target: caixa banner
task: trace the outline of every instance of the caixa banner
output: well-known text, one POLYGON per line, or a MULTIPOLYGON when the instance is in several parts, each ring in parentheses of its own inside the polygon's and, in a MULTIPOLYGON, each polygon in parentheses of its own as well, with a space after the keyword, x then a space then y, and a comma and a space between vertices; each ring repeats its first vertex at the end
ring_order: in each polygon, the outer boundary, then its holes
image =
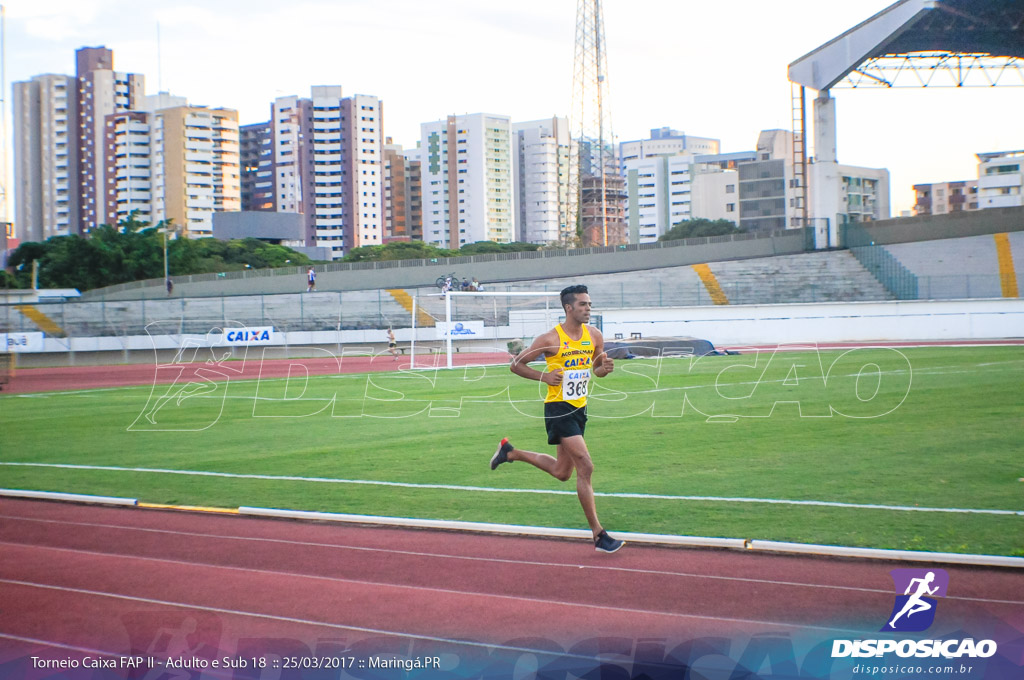
POLYGON ((480 320, 474 321, 453 322, 449 324, 446 322, 436 322, 437 337, 443 339, 446 335, 450 334, 453 339, 475 339, 484 337, 484 322, 480 320))
POLYGON ((44 344, 43 340, 44 334, 41 332, 25 332, 23 333, 0 333, 0 352, 16 352, 21 353, 38 352, 42 352, 44 344))
POLYGON ((273 327, 246 327, 242 328, 232 328, 224 330, 223 340, 223 344, 228 345, 267 345, 276 344, 276 334, 273 327))

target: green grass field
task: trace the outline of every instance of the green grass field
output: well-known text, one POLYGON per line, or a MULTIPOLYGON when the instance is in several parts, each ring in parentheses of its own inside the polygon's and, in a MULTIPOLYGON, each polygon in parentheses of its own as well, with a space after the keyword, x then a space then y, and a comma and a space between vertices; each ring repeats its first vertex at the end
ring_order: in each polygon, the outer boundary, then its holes
MULTIPOLYGON (((617 361, 615 373, 593 385, 587 439, 596 467, 594 482, 598 497, 598 511, 609 530, 762 539, 897 549, 1024 555, 1024 347, 994 347, 744 354, 740 356, 617 361), (914 511, 865 505, 1014 511, 1018 514, 914 511), (855 507, 736 501, 740 499, 839 502, 855 507)), ((212 384, 186 398, 158 399, 169 392, 165 386, 0 397, 2 463, 34 463, 146 469, 138 471, 0 465, 0 487, 133 497, 147 502, 232 507, 243 505, 364 514, 586 528, 572 482, 562 484, 521 462, 490 471, 487 463, 500 437, 508 435, 517 447, 549 452, 540 417, 540 385, 513 376, 504 366, 447 371, 326 376, 303 381, 267 380, 212 384), (154 470, 200 471, 308 479, 261 479, 170 474, 154 470), (356 484, 352 481, 395 482, 403 485, 356 484), (533 490, 541 493, 494 492, 489 490, 533 490)))

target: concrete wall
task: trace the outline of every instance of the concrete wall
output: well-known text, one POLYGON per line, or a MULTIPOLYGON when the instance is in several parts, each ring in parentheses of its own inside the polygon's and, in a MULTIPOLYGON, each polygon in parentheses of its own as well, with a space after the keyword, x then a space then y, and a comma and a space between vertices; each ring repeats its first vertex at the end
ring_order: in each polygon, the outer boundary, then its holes
MULTIPOLYGON (((436 263, 420 260, 411 260, 371 263, 334 263, 317 266, 319 291, 336 291, 429 286, 439 277, 452 272, 463 278, 477 277, 483 283, 519 281, 621 272, 806 252, 804 230, 792 230, 773 236, 743 235, 605 248, 590 248, 438 259, 436 263)), ((1024 231, 1024 206, 936 216, 926 216, 856 224, 866 229, 869 238, 879 245, 1008 232, 1024 231)), ((305 268, 297 267, 179 277, 175 277, 175 296, 196 297, 288 293, 305 291, 305 268)), ((129 300, 167 297, 163 279, 155 279, 89 291, 83 294, 83 300, 129 300)))
MULTIPOLYGON (((859 227, 864 227, 876 245, 882 245, 944 239, 1009 232, 1024 231, 1024 207, 1012 207, 1010 208, 997 208, 978 211, 952 213, 941 215, 929 215, 878 221, 869 223, 858 223, 859 227)), ((846 246, 865 244, 853 243, 846 246)))
POLYGON ((987 300, 865 302, 823 303, 795 305, 709 306, 683 308, 625 309, 603 312, 604 337, 612 340, 617 332, 627 339, 635 332, 643 336, 692 337, 706 339, 716 346, 755 345, 813 342, 873 341, 904 341, 1024 338, 1024 299, 995 299, 987 300))
MULTIPOLYGON (((823 343, 848 341, 879 342, 951 340, 986 340, 1024 338, 1024 299, 997 299, 989 300, 923 301, 691 307, 605 310, 601 315, 605 339, 612 342, 618 333, 628 340, 635 332, 644 337, 693 337, 707 340, 717 347, 757 346, 799 343, 823 343)), ((386 337, 384 329, 302 332, 276 332, 269 328, 266 340, 249 343, 224 344, 210 335, 166 335, 90 338, 44 338, 42 351, 18 353, 19 367, 126 363, 170 360, 186 340, 205 347, 211 342, 229 348, 235 357, 246 354, 271 357, 328 355, 380 354, 386 351, 386 337)), ((508 326, 484 328, 484 338, 454 342, 456 351, 503 351, 510 339, 530 339, 552 325, 533 314, 511 319, 508 326)), ((396 329, 396 338, 404 350, 415 337, 419 353, 443 351, 443 342, 436 328, 396 329)))
MULTIPOLYGON (((438 258, 437 264, 421 260, 408 260, 373 263, 334 263, 317 266, 317 288, 323 291, 336 291, 431 286, 438 277, 454 272, 461 278, 477 277, 483 283, 530 280, 629 271, 804 252, 804 231, 794 230, 777 236, 716 237, 658 244, 631 245, 618 248, 589 248, 565 251, 554 250, 454 258, 438 258)), ((305 291, 305 268, 231 272, 220 277, 210 274, 175 278, 174 296, 195 297, 288 293, 305 291)), ((163 281, 153 280, 89 291, 83 295, 83 300, 122 300, 166 297, 163 281)))

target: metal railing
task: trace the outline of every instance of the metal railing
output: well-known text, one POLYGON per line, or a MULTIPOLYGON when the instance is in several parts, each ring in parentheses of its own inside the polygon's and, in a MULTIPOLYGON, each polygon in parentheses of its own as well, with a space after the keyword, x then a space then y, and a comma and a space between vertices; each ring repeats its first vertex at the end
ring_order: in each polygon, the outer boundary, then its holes
MULTIPOLYGON (((411 314, 385 290, 108 301, 65 301, 34 304, 70 337, 90 337, 143 335, 150 324, 159 323, 163 333, 205 333, 218 324, 234 323, 252 327, 272 326, 281 331, 308 331, 375 329, 385 327, 406 328, 411 325, 411 314)), ((719 285, 731 304, 765 304, 814 303, 900 299, 948 299, 1001 298, 1000 275, 951 275, 914 277, 913 285, 889 284, 887 293, 847 277, 791 276, 767 273, 739 278, 719 277, 719 285)), ((697 280, 671 281, 635 278, 604 282, 598 279, 589 284, 591 296, 600 309, 698 306, 714 304, 704 285, 697 280)), ((524 302, 500 298, 455 298, 453 319, 480 318, 487 324, 507 322, 511 310, 523 308, 524 302)), ((41 329, 12 304, 0 304, 0 332, 37 332, 41 329)), ((408 291, 426 312, 439 319, 444 319, 444 303, 434 287, 408 291)), ((558 291, 562 284, 524 284, 487 287, 489 291, 558 291)), ((539 299, 534 306, 544 308, 544 302, 539 299)))
MULTIPOLYGON (((535 251, 484 254, 468 256, 362 262, 353 263, 337 262, 315 265, 318 273, 354 271, 371 271, 410 267, 443 266, 455 268, 461 265, 502 261, 513 261, 546 258, 557 258, 620 252, 643 251, 649 250, 768 239, 793 235, 793 229, 685 239, 651 243, 564 249, 543 249, 535 251)), ((202 283, 223 280, 232 280, 301 275, 306 272, 307 266, 268 269, 248 269, 236 271, 177 276, 173 277, 176 284, 202 283)), ((162 289, 165 283, 162 278, 142 280, 114 285, 88 292, 87 296, 113 295, 121 292, 153 287, 162 289)))

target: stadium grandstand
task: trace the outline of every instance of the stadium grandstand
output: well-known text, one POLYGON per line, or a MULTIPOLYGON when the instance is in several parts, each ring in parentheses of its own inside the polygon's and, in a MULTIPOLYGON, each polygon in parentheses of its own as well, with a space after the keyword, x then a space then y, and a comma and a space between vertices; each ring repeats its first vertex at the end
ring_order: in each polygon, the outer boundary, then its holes
MULTIPOLYGON (((1007 208, 963 215, 934 216, 851 225, 843 232, 847 247, 814 251, 803 230, 789 230, 768 236, 717 237, 635 246, 448 258, 438 262, 412 261, 326 265, 319 278, 320 292, 304 293, 304 270, 294 269, 182 278, 169 298, 158 280, 88 291, 76 299, 21 301, 2 304, 0 331, 7 334, 32 333, 59 340, 70 350, 72 338, 115 338, 120 349, 139 346, 129 340, 159 331, 167 335, 202 334, 215 327, 270 328, 281 334, 321 333, 294 344, 381 343, 386 328, 424 330, 446 320, 446 301, 434 284, 439 272, 454 272, 462 278, 478 277, 490 292, 551 293, 575 282, 586 281, 600 310, 678 308, 680 318, 689 315, 686 309, 707 306, 790 305, 925 300, 955 300, 1019 298, 1016 269, 1024 259, 1024 208, 1007 208)), ((531 298, 454 296, 451 319, 481 321, 485 327, 508 327, 523 309, 551 307, 550 298, 531 298)))

